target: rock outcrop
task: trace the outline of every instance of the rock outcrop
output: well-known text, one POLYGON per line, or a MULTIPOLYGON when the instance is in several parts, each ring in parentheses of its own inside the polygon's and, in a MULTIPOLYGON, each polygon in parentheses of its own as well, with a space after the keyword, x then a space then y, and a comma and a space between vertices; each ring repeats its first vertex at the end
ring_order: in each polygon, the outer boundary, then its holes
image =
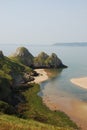
POLYGON ((21 47, 19 48, 18 48, 14 54, 13 53, 12 57, 18 59, 22 64, 23 62, 23 64, 35 69, 36 68, 66 68, 67 66, 63 64, 61 60, 59 59, 55 53, 52 53, 50 56, 44 52, 42 52, 36 57, 33 56, 26 48, 22 47, 21 47))
POLYGON ((57 56, 55 53, 52 53, 50 56, 43 52, 41 52, 38 56, 34 58, 34 67, 37 68, 65 68, 68 66, 65 66, 62 62, 57 56))
POLYGON ((16 49, 16 52, 10 57, 13 57, 17 59, 22 63, 25 65, 30 66, 30 68, 33 64, 33 60, 34 58, 32 54, 24 47, 20 47, 16 49))
POLYGON ((49 56, 44 52, 41 52, 38 56, 34 58, 33 67, 36 68, 46 68, 46 61, 49 56))

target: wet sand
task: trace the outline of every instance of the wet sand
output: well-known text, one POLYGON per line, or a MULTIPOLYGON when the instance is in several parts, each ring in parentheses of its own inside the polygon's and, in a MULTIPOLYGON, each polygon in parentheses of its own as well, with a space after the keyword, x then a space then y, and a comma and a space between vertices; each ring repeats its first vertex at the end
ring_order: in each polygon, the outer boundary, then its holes
POLYGON ((87 77, 82 77, 84 78, 74 78, 70 80, 72 83, 76 85, 85 89, 87 89, 87 77))
MULTIPOLYGON (((65 97, 58 95, 49 94, 50 90, 50 88, 48 89, 49 88, 45 88, 43 91, 44 96, 42 97, 43 99, 43 103, 52 110, 55 111, 55 110, 59 110, 64 112, 75 122, 76 122, 77 125, 83 129, 81 130, 87 130, 87 103, 80 100, 74 99, 67 97, 65 97)), ((48 75, 45 71, 44 69, 38 69, 36 70, 39 74, 39 76, 37 77, 35 77, 35 81, 33 82, 40 83, 48 79, 48 75)), ((86 78, 85 79, 86 81, 86 78)))
POLYGON ((48 93, 46 96, 46 92, 44 98, 43 96, 43 101, 46 105, 47 106, 52 110, 55 111, 55 110, 59 110, 64 112, 75 122, 76 122, 77 125, 83 129, 81 130, 87 130, 87 103, 74 99, 71 99, 67 97, 59 97, 55 95, 49 95, 48 97, 48 93))

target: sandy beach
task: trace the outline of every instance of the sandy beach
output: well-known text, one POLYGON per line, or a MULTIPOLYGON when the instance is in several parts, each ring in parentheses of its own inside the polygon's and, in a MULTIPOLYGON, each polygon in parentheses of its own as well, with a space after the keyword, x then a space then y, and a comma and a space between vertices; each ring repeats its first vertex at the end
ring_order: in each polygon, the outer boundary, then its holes
POLYGON ((74 78, 70 80, 72 83, 76 85, 85 89, 87 89, 87 77, 82 77, 84 78, 74 78))
POLYGON ((35 69, 35 71, 40 75, 36 77, 33 78, 35 78, 34 82, 36 83, 40 83, 48 79, 48 76, 44 69, 35 69))
MULTIPOLYGON (((55 110, 59 110, 65 112, 72 120, 78 124, 78 126, 82 128, 82 130, 86 130, 87 126, 86 120, 87 118, 87 104, 81 101, 74 99, 71 98, 71 99, 59 96, 58 98, 56 95, 50 95, 49 93, 50 89, 49 91, 45 90, 48 88, 46 88, 43 93, 44 93, 44 95, 42 99, 43 99, 43 103, 47 106, 52 110, 55 111, 55 110), (66 105, 65 103, 66 101, 66 105)), ((35 70, 38 74, 39 72, 39 76, 35 77, 35 78, 34 82, 36 83, 40 83, 48 79, 49 78, 47 72, 43 69, 37 69, 35 70)), ((71 82, 83 88, 87 89, 87 77, 83 78, 79 78, 71 79, 71 82)))
POLYGON ((44 105, 45 103, 47 107, 48 106, 51 110, 55 111, 56 110, 64 111, 62 112, 66 113, 79 127, 83 130, 87 130, 87 103, 74 99, 70 99, 65 97, 59 97, 55 95, 48 95, 48 93, 46 97, 45 95, 43 98, 44 105))

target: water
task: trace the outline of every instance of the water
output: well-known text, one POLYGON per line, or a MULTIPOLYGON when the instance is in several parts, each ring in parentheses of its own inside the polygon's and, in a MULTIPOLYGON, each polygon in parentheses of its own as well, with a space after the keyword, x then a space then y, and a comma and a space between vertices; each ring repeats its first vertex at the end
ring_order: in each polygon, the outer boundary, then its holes
POLYGON ((87 90, 79 87, 71 83, 70 80, 71 78, 86 77, 87 75, 87 57, 86 59, 87 53, 87 48, 86 46, 82 47, 74 47, 68 46, 66 47, 62 46, 42 45, 44 46, 39 45, 33 46, 35 45, 27 45, 29 44, 23 45, 24 44, 17 45, 13 44, 13 45, 9 44, 2 45, 4 44, 0 45, 0 50, 3 50, 4 54, 8 56, 9 55, 14 52, 16 48, 20 46, 24 46, 28 48, 31 53, 35 56, 39 54, 41 51, 45 51, 46 53, 50 54, 53 52, 54 52, 58 55, 61 60, 62 58, 63 63, 67 65, 69 67, 66 69, 61 70, 63 71, 57 71, 56 75, 54 78, 50 78, 48 81, 41 83, 41 87, 42 89, 41 93, 40 93, 43 97, 48 96, 52 102, 56 103, 56 104, 60 105, 60 109, 61 109, 74 119, 79 125, 80 123, 84 130, 85 130, 84 126, 87 127, 86 124, 80 122, 87 122, 86 119, 87 121, 87 90), (80 110, 80 111, 77 110, 81 109, 80 110), (72 109, 73 108, 75 109, 72 109), (72 114, 73 113, 75 114, 72 114))
MULTIPOLYGON (((58 75, 57 77, 57 74, 55 78, 50 80, 50 82, 46 83, 45 82, 45 87, 48 83, 50 87, 51 85, 49 84, 53 84, 54 87, 52 88, 54 89, 58 91, 59 91, 59 90, 63 92, 64 90, 64 93, 67 93, 82 100, 83 100, 87 101, 87 90, 85 90, 82 88, 78 87, 70 82, 71 77, 72 78, 79 77, 83 77, 87 76, 87 62, 86 58, 87 54, 87 47, 67 47, 69 46, 65 47, 63 46, 59 47, 61 46, 44 45, 40 46, 42 45, 31 45, 25 44, 27 45, 19 44, 1 44, 0 46, 0 50, 3 50, 4 55, 8 56, 9 55, 15 51, 17 47, 24 46, 35 56, 39 54, 41 51, 45 51, 46 53, 51 54, 53 52, 54 52, 58 55, 61 60, 62 58, 63 63, 67 65, 68 67, 68 69, 66 69, 62 70, 58 75)), ((42 82, 41 86, 44 86, 42 82)))

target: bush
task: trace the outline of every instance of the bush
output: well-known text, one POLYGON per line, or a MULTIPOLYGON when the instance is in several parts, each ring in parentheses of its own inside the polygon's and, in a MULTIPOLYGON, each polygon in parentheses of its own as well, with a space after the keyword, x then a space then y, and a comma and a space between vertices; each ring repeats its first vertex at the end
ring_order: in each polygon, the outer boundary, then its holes
POLYGON ((5 102, 1 101, 0 102, 0 111, 1 113, 10 114, 16 114, 16 111, 14 107, 5 102))

